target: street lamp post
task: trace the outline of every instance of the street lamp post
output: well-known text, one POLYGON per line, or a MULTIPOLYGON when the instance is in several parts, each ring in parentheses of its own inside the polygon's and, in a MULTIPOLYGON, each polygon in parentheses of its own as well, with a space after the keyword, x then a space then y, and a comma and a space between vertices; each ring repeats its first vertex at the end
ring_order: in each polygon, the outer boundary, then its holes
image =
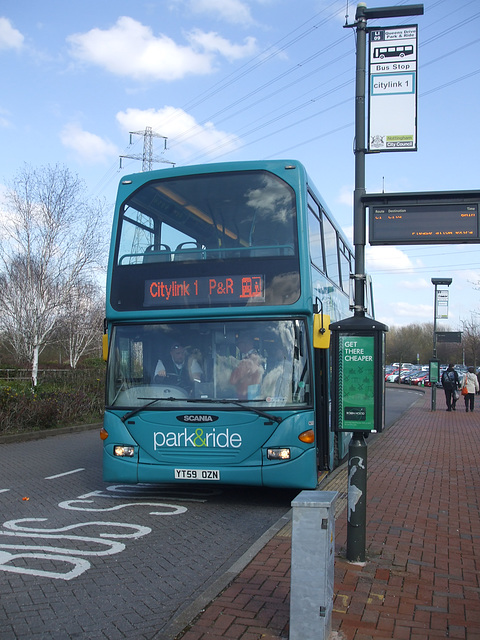
MULTIPOLYGON (((436 359, 437 357, 437 322, 436 324, 437 316, 437 296, 438 292, 437 287, 440 285, 450 286, 452 282, 452 278, 431 278, 431 281, 435 288, 434 291, 434 313, 433 336, 433 358, 436 359)), ((436 383, 432 383, 431 392, 431 410, 434 411, 436 410, 436 383)))

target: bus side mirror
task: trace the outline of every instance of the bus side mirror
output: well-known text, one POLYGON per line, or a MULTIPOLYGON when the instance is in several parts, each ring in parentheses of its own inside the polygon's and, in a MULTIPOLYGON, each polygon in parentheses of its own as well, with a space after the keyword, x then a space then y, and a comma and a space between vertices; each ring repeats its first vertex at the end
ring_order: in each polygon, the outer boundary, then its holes
POLYGON ((330 316, 322 313, 314 314, 313 343, 314 348, 319 349, 328 349, 330 346, 330 341, 331 333, 329 328, 330 324, 330 316))
POLYGON ((108 335, 109 334, 105 333, 102 336, 102 350, 103 360, 106 361, 108 360, 108 335))

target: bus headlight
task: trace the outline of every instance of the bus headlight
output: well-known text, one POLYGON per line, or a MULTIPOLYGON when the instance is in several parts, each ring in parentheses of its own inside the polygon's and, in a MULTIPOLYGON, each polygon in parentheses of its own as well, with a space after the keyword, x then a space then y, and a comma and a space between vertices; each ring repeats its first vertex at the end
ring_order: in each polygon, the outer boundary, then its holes
POLYGON ((135 447, 131 446, 116 445, 115 447, 114 445, 114 456, 125 457, 133 457, 135 452, 134 448, 135 447))
POLYGON ((267 448, 267 459, 272 460, 289 460, 291 457, 291 453, 290 448, 267 448))

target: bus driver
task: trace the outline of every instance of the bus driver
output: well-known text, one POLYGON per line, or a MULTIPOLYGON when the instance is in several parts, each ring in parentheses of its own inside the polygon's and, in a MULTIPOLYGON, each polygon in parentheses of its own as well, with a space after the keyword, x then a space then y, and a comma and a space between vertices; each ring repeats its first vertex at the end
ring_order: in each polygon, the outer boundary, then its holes
POLYGON ((159 359, 156 366, 154 374, 154 383, 161 384, 166 382, 168 377, 170 384, 175 384, 189 390, 193 389, 193 382, 202 382, 203 371, 198 358, 194 354, 188 358, 186 348, 178 343, 174 343, 169 350, 170 355, 165 364, 159 359))

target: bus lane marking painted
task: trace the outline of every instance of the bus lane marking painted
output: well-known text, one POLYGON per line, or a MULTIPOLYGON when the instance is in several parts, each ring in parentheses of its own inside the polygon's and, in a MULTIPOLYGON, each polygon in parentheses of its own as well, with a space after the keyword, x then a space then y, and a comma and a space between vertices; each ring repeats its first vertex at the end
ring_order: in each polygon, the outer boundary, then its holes
POLYGON ((59 546, 0 543, 0 571, 10 572, 67 580, 77 577, 90 568, 91 564, 88 560, 77 556, 91 556, 95 557, 118 554, 125 549, 125 544, 109 538, 136 538, 146 535, 151 532, 151 528, 133 524, 96 521, 97 522, 80 523, 60 528, 47 529, 30 526, 24 526, 24 523, 46 522, 46 518, 28 518, 8 521, 3 524, 7 531, 0 531, 0 535, 16 538, 28 538, 33 539, 76 542, 81 544, 102 545, 107 548, 96 550, 84 550, 59 546), (60 532, 66 532, 87 526, 125 528, 131 533, 100 532, 98 537, 70 535, 59 535, 60 532), (45 570, 38 567, 31 568, 21 567, 9 564, 19 559, 34 564, 33 560, 50 561, 56 566, 60 563, 65 563, 74 567, 66 572, 45 570))
POLYGON ((5 522, 3 526, 8 529, 13 531, 26 532, 39 531, 43 533, 54 533, 69 531, 75 529, 93 526, 97 526, 102 527, 106 526, 118 528, 134 529, 133 533, 129 533, 116 534, 112 532, 108 533, 99 533, 100 537, 117 538, 139 538, 151 532, 151 528, 141 525, 134 524, 103 521, 94 521, 74 524, 59 528, 47 529, 34 529, 30 527, 20 526, 16 523, 37 522, 46 522, 47 518, 25 518, 23 519, 13 520, 5 522))
MULTIPOLYGON (((92 521, 73 524, 58 528, 40 528, 33 525, 46 522, 47 518, 24 518, 4 522, 0 531, 0 571, 55 579, 70 580, 80 576, 92 566, 88 558, 113 555, 123 552, 126 545, 118 539, 136 539, 147 535, 153 530, 149 527, 129 523, 105 521, 92 521), (92 526, 98 530, 97 536, 79 535, 73 530, 84 529, 92 526), (48 570, 49 562, 55 570, 48 570), (51 546, 51 541, 55 541, 57 546, 51 546), (7 544, 6 537, 13 538, 7 544), (24 542, 28 537, 30 544, 24 542)), ((139 506, 156 507, 151 515, 177 515, 187 512, 187 507, 154 501, 143 501, 141 497, 153 497, 147 493, 135 495, 136 502, 129 502, 105 508, 92 506, 96 498, 125 499, 121 485, 109 487, 110 493, 95 491, 79 496, 75 499, 64 501, 58 504, 60 508, 74 511, 97 512, 115 511, 127 507, 139 506)), ((192 498, 191 501, 206 501, 192 498)), ((60 477, 66 474, 48 478, 60 477)), ((135 496, 127 495, 130 499, 135 496)))
MULTIPOLYGON (((125 544, 114 541, 83 536, 68 536, 39 533, 21 533, 1 532, 0 530, 0 535, 37 539, 58 541, 65 540, 99 544, 103 544, 109 548, 100 551, 82 550, 62 547, 21 544, 21 549, 28 551, 47 551, 51 553, 70 554, 85 556, 91 555, 96 556, 113 555, 125 550, 125 544)), ((5 549, 18 549, 20 545, 6 544, 0 542, 0 548, 5 549)))
POLYGON ((150 515, 177 515, 186 512, 188 508, 177 505, 173 505, 157 502, 146 502, 142 501, 136 502, 131 502, 110 507, 88 507, 79 505, 94 504, 92 497, 113 497, 103 495, 102 491, 94 491, 78 497, 77 499, 60 502, 58 506, 63 509, 80 511, 95 512, 102 512, 115 511, 129 507, 146 506, 165 509, 162 511, 150 511, 150 515))
POLYGON ((0 551, 0 571, 23 574, 33 576, 67 580, 77 577, 90 568, 90 563, 86 560, 65 555, 28 553, 26 554, 22 553, 14 554, 3 551, 0 551), (62 573, 38 569, 30 569, 25 567, 7 566, 7 563, 12 562, 19 559, 26 560, 38 559, 43 561, 50 560, 57 564, 61 562, 67 563, 74 566, 69 572, 62 573))
MULTIPOLYGON (((156 485, 147 484, 127 485, 122 484, 107 486, 106 491, 98 490, 79 496, 75 499, 60 502, 59 507, 63 509, 81 511, 93 512, 116 511, 127 507, 142 506, 157 507, 163 510, 150 511, 150 515, 177 515, 186 511, 185 507, 168 504, 156 500, 159 491, 156 485), (128 502, 109 507, 102 507, 86 506, 94 504, 96 498, 121 499, 129 498, 128 502)), ((193 495, 187 494, 183 491, 167 488, 160 497, 164 500, 175 500, 175 502, 206 502, 207 498, 221 494, 220 490, 212 489, 196 490, 193 495)))

